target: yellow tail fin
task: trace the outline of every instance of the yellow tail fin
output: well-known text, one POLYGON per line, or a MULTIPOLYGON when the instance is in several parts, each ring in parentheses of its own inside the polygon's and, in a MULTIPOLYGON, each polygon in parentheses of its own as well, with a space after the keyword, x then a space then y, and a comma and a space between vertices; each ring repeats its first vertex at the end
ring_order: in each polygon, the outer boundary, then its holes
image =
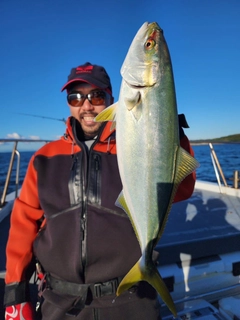
POLYGON ((152 263, 145 268, 141 268, 141 258, 132 268, 123 279, 119 285, 116 294, 118 296, 122 293, 130 288, 135 284, 140 281, 146 281, 153 286, 161 297, 164 302, 175 317, 177 317, 177 312, 174 303, 170 294, 167 288, 154 263, 152 263))

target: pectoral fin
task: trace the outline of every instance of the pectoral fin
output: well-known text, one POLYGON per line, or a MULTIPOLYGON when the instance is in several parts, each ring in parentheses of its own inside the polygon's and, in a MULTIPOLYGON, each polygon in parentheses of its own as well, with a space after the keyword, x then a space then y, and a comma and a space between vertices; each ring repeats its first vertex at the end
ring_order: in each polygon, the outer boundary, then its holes
POLYGON ((117 105, 118 105, 117 102, 116 102, 105 109, 96 116, 94 120, 96 122, 113 121, 115 121, 117 105))

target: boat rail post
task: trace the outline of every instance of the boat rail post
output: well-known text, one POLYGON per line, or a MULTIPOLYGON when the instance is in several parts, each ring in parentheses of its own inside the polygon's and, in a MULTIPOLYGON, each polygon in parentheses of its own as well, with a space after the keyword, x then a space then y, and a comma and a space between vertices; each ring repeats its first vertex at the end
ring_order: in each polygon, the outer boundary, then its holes
POLYGON ((15 194, 15 198, 19 197, 18 196, 19 179, 20 169, 20 154, 18 150, 15 150, 15 154, 17 155, 17 160, 16 175, 15 185, 16 187, 15 194))
MULTIPOLYGON (((226 187, 228 187, 226 180, 221 167, 216 154, 211 143, 209 143, 209 145, 211 152, 213 164, 215 162, 216 165, 218 170, 219 171, 222 178, 223 182, 226 187)), ((215 166, 214 165, 215 171, 216 176, 217 178, 217 174, 215 166)), ((217 182, 220 183, 220 181, 217 182)))
POLYGON ((5 202, 7 191, 9 184, 12 171, 13 164, 15 155, 17 148, 18 141, 15 141, 14 144, 12 152, 7 174, 3 191, 1 199, 0 208, 2 208, 5 202))
POLYGON ((239 170, 235 170, 234 172, 233 181, 233 187, 236 189, 238 189, 239 176, 238 171, 239 170))
POLYGON ((210 155, 211 157, 214 169, 218 184, 220 192, 221 194, 222 192, 221 183, 218 171, 216 166, 215 161, 213 157, 212 152, 210 155))

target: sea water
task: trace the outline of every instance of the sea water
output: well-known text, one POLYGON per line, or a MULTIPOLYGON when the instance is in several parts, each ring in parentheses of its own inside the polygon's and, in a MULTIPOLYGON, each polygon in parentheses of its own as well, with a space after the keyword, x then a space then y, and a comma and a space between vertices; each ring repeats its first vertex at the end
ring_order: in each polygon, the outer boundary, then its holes
MULTIPOLYGON (((240 144, 213 144, 213 147, 228 185, 233 186, 233 179, 234 171, 240 171, 240 144)), ((213 182, 217 182, 216 174, 215 173, 210 153, 210 148, 208 144, 202 145, 192 145, 195 154, 195 158, 199 161, 200 165, 196 172, 197 174, 197 179, 207 181, 213 182)), ((11 152, 0 152, 0 194, 1 196, 4 186, 5 180, 7 175, 8 167, 11 156, 11 152)), ((20 153, 20 167, 19 184, 21 185, 25 176, 29 161, 34 152, 33 151, 29 152, 25 151, 20 153)), ((11 176, 9 188, 7 194, 15 190, 15 180, 17 163, 16 158, 13 165, 13 171, 11 176)))
MULTIPOLYGON (((233 186, 233 181, 234 171, 240 171, 240 144, 212 144, 219 163, 227 183, 229 186, 233 186)), ((209 144, 205 145, 192 145, 195 154, 195 158, 199 161, 200 165, 196 172, 197 174, 197 179, 207 181, 213 182, 217 182, 217 180, 211 157, 209 144)))

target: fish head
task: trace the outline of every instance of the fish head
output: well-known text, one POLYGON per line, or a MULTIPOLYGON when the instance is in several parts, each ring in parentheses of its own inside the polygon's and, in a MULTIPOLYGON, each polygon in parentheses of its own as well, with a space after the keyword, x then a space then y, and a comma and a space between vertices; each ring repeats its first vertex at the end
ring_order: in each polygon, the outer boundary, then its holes
POLYGON ((138 31, 131 44, 121 69, 121 74, 123 79, 129 86, 134 87, 139 87, 139 88, 152 86, 158 82, 160 73, 159 66, 160 66, 159 61, 160 58, 159 51, 163 36, 162 30, 156 22, 151 23, 145 22, 138 31))

